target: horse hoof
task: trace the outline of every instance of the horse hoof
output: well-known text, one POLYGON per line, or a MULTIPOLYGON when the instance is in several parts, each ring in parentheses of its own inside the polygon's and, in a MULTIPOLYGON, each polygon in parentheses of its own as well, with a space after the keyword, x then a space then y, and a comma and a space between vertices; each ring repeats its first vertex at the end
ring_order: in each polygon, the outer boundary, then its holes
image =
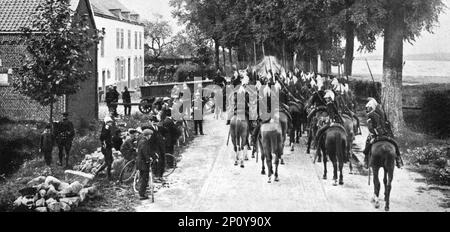
POLYGON ((390 211, 390 208, 389 207, 385 207, 385 211, 388 212, 390 211))
POLYGON ((378 209, 380 208, 380 203, 379 202, 375 202, 375 208, 378 209))
POLYGON ((245 158, 245 161, 249 161, 249 158, 245 158))
POLYGON ((267 173, 265 171, 261 171, 261 175, 265 175, 267 173))
POLYGON ((333 186, 338 186, 338 183, 336 179, 333 183, 333 186))
POLYGON ((243 168, 246 166, 242 165, 239 167, 243 168))
POLYGON ((252 155, 252 159, 256 158, 255 157, 255 155, 252 155))
POLYGON ((238 166, 238 162, 236 161, 234 165, 237 166, 238 166))
POLYGON ((283 165, 285 165, 285 162, 282 160, 280 164, 283 165))
POLYGON ((323 180, 327 180, 327 176, 323 176, 323 180))
POLYGON ((292 152, 294 152, 294 148, 292 146, 291 151, 292 152))
POLYGON ((345 182, 341 181, 340 180, 339 185, 344 185, 344 183, 345 182))
POLYGON ((280 181, 278 177, 276 177, 275 180, 275 182, 279 182, 280 181))

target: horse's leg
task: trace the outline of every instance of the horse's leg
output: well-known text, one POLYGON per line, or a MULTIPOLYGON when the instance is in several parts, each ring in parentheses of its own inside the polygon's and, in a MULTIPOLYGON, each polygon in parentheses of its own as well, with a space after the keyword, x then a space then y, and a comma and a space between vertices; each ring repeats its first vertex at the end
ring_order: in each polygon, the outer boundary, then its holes
POLYGON ((389 211, 390 209, 390 193, 391 193, 393 177, 394 173, 394 169, 392 168, 393 169, 389 169, 387 172, 388 179, 385 185, 385 211, 389 211))
POLYGON ((238 166, 239 155, 238 146, 234 143, 233 143, 235 154, 236 154, 235 159, 235 164, 233 165, 238 166))
POLYGON ((271 183, 271 177, 273 173, 272 158, 271 150, 265 152, 268 171, 268 183, 271 183))
POLYGON ((262 168, 261 175, 265 175, 266 174, 265 169, 265 153, 263 150, 261 153, 261 158, 262 168))
POLYGON ((240 159, 241 163, 240 167, 243 168, 245 167, 244 162, 244 160, 248 160, 246 150, 247 152, 247 150, 246 146, 242 146, 241 148, 241 152, 243 156, 243 157, 244 158, 240 159))
POLYGON ((312 141, 312 138, 311 131, 308 131, 308 135, 307 146, 307 154, 310 154, 310 150, 312 141))
POLYGON ((380 207, 379 198, 380 187, 379 174, 379 167, 375 167, 374 169, 373 167, 373 175, 374 191, 374 195, 372 199, 372 202, 375 204, 375 208, 379 209, 378 208, 380 207))
POLYGON ((334 181, 333 185, 336 186, 338 185, 338 180, 337 175, 338 171, 338 167, 336 159, 336 156, 333 160, 333 158, 330 158, 333 165, 333 181, 334 181))
POLYGON ((339 185, 344 185, 343 176, 343 168, 344 164, 343 160, 339 162, 339 170, 340 174, 339 179, 339 185))
MULTIPOLYGON (((323 159, 324 168, 324 172, 323 179, 326 180, 327 178, 327 159, 325 154, 324 156, 324 161, 323 159)), ((321 148, 318 148, 318 153, 320 149, 321 148)))

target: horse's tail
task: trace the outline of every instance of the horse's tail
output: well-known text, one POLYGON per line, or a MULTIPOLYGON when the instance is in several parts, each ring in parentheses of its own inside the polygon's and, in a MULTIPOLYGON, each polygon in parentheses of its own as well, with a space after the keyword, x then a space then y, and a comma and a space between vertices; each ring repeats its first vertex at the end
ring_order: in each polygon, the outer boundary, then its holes
POLYGON ((336 147, 335 153, 336 151, 336 157, 339 162, 343 162, 345 145, 345 141, 343 140, 342 133, 337 133, 336 138, 335 149, 336 147))

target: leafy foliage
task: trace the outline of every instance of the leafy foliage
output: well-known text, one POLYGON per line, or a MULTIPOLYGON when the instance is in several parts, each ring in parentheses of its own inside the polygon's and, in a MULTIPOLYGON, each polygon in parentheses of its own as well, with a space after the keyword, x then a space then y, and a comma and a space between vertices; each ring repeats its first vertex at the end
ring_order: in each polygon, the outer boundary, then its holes
POLYGON ((93 61, 89 49, 99 41, 98 33, 93 31, 88 25, 86 17, 80 17, 70 10, 70 1, 45 0, 38 8, 33 21, 32 27, 23 29, 28 53, 24 62, 13 82, 13 86, 21 93, 35 100, 44 106, 50 105, 56 102, 60 96, 75 94, 79 90, 81 81, 85 81, 92 73, 84 68, 87 64, 93 61))
POLYGON ((152 21, 147 21, 149 20, 144 21, 144 36, 147 41, 146 46, 147 51, 151 52, 151 58, 155 59, 159 57, 164 53, 165 49, 172 43, 168 40, 172 35, 172 29, 167 20, 162 20, 162 16, 158 15, 156 20, 152 21))

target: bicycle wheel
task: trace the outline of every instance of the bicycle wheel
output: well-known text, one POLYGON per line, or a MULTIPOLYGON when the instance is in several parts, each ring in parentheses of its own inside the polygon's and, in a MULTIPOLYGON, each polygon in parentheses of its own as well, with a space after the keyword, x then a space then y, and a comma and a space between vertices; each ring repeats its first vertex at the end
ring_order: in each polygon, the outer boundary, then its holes
POLYGON ((148 190, 150 191, 151 199, 152 203, 154 203, 154 193, 155 187, 153 181, 153 175, 151 171, 149 177, 148 190))
POLYGON ((140 177, 139 172, 136 172, 133 179, 133 189, 135 193, 138 193, 139 191, 139 181, 140 177))
POLYGON ((178 162, 177 158, 173 155, 168 153, 166 153, 165 158, 166 164, 165 168, 165 172, 164 177, 167 177, 174 173, 177 167, 177 162, 178 162))
MULTIPOLYGON (((150 192, 152 203, 154 203, 154 193, 155 187, 153 181, 153 175, 151 171, 149 174, 149 180, 147 190, 150 192)), ((140 177, 139 172, 136 172, 135 176, 134 174, 133 189, 135 193, 138 193, 139 191, 139 181, 140 177)))
POLYGON ((135 159, 130 161, 128 161, 122 169, 120 173, 119 179, 119 183, 126 183, 130 182, 133 178, 136 171, 135 159))

